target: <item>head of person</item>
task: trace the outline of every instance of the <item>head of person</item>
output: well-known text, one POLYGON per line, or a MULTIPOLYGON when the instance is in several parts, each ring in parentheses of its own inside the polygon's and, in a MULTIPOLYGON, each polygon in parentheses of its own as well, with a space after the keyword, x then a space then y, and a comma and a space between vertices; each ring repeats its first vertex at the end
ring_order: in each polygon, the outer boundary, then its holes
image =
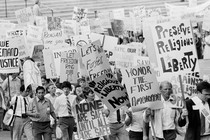
POLYGON ((14 79, 17 77, 18 77, 19 73, 14 73, 11 75, 13 80, 14 79))
POLYGON ((84 77, 80 78, 78 80, 78 85, 80 85, 82 89, 83 88, 86 87, 86 81, 84 77))
POLYGON ((79 85, 78 84, 75 88, 75 95, 80 96, 82 93, 83 95, 83 90, 81 86, 79 85))
POLYGON ((72 89, 71 83, 68 81, 64 81, 61 86, 62 89, 65 95, 68 95, 72 89))
POLYGON ((203 81, 199 83, 198 82, 196 89, 197 87, 198 96, 201 100, 205 102, 209 100, 210 98, 210 83, 207 82, 207 81, 203 81))
POLYGON ((19 76, 18 74, 19 79, 23 80, 24 79, 23 72, 24 71, 20 71, 19 76))
POLYGON ((35 0, 35 4, 36 4, 40 6, 41 3, 40 0, 35 0))
POLYGON ((95 99, 95 95, 94 92, 89 88, 91 87, 85 87, 83 91, 85 99, 87 99, 89 101, 93 101, 95 99))
POLYGON ((47 86, 45 85, 49 84, 50 80, 46 78, 45 74, 44 76, 41 77, 42 86, 47 86))
POLYGON ((51 84, 48 85, 47 90, 50 94, 55 94, 56 90, 56 89, 55 85, 51 83, 51 84))
POLYGON ((127 37, 123 37, 123 43, 121 44, 128 44, 129 42, 129 38, 127 37))
POLYGON ((25 86, 23 84, 20 88, 20 94, 24 97, 28 96, 29 95, 29 91, 25 90, 25 86))
POLYGON ((172 84, 171 83, 167 81, 164 81, 160 83, 160 89, 159 87, 160 91, 160 92, 165 101, 169 99, 171 94, 173 94, 172 84))
POLYGON ((40 100, 44 100, 45 90, 45 88, 41 86, 38 86, 36 89, 36 94, 39 99, 40 100))

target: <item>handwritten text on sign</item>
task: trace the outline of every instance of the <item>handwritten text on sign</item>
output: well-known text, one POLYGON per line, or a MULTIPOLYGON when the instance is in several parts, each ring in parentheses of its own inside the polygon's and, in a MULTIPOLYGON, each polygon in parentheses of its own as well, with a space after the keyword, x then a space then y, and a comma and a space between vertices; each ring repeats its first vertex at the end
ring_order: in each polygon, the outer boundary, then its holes
POLYGON ((79 138, 86 139, 90 139, 102 136, 108 135, 110 134, 110 130, 108 124, 108 120, 104 115, 102 112, 103 106, 102 101, 100 100, 96 100, 92 102, 80 103, 82 104, 77 104, 75 108, 76 108, 76 112, 77 126, 78 130, 79 138))
POLYGON ((60 65, 60 82, 67 81, 74 83, 77 83, 77 79, 78 65, 78 53, 74 52, 61 52, 60 65))
POLYGON ((161 95, 159 92, 159 88, 157 80, 155 74, 154 70, 152 69, 150 65, 139 65, 141 66, 130 68, 124 69, 121 71, 123 76, 123 77, 126 87, 129 97, 131 104, 131 106, 144 105, 142 104, 147 105, 147 107, 155 108, 157 109, 162 107, 161 99, 161 95))
POLYGON ((12 73, 19 72, 18 58, 19 54, 19 50, 16 45, 19 39, 17 38, 11 38, 8 40, 4 40, 6 41, 0 40, 0 69, 1 73, 12 73))
POLYGON ((153 38, 158 62, 158 65, 162 68, 161 72, 163 73, 180 72, 191 72, 198 71, 198 62, 194 43, 193 38, 192 31, 190 23, 190 21, 172 21, 174 22, 169 22, 151 26, 151 30, 153 34, 153 38))
POLYGON ((95 79, 89 83, 90 88, 91 88, 110 110, 112 111, 116 110, 130 102, 124 88, 120 83, 113 75, 112 73, 107 73, 95 79))
POLYGON ((79 46, 78 49, 82 58, 83 63, 85 66, 87 70, 91 80, 93 80, 95 78, 99 77, 99 76, 104 74, 105 73, 111 72, 111 67, 109 65, 108 59, 107 59, 100 42, 99 40, 96 41, 90 44, 86 45, 82 47, 79 46))

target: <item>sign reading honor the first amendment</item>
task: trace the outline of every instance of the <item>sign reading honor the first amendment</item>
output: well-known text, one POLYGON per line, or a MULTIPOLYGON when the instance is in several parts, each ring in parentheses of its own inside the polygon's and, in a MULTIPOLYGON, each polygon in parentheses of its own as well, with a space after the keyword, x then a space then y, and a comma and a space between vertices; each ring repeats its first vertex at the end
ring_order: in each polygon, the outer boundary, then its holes
POLYGON ((161 94, 159 91, 159 86, 156 77, 155 72, 151 67, 150 65, 138 65, 140 66, 124 69, 121 70, 122 74, 126 87, 128 94, 130 100, 131 106, 143 106, 148 107, 154 109, 158 109, 162 108, 161 94))
POLYGON ((105 74, 104 74, 90 82, 89 85, 90 87, 103 102, 111 111, 114 111, 125 105, 129 103, 129 99, 126 93, 126 91, 125 89, 120 83, 114 76, 112 73, 107 73, 105 74))

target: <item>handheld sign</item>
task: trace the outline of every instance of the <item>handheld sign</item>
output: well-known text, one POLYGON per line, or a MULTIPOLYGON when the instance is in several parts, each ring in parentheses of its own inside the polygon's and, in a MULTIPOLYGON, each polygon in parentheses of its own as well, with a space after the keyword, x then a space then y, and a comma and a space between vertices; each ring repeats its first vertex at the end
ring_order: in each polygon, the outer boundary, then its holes
POLYGON ((47 17, 48 29, 49 31, 56 30, 61 30, 61 18, 55 17, 47 17))
POLYGON ((190 21, 182 20, 180 21, 175 21, 151 25, 151 30, 153 34, 154 47, 156 54, 158 65, 161 69, 161 73, 163 74, 178 73, 176 74, 184 73, 197 72, 199 71, 197 55, 195 48, 195 47, 191 26, 190 21))
POLYGON ((91 139, 107 135, 111 134, 110 133, 110 128, 109 130, 108 120, 104 115, 102 112, 103 108, 103 104, 101 100, 94 100, 96 101, 83 103, 78 104, 75 106, 76 112, 77 129, 79 137, 79 139, 85 139, 83 140, 91 139))
POLYGON ((112 73, 108 73, 104 74, 90 82, 89 85, 90 87, 103 102, 109 109, 110 111, 114 111, 119 109, 123 106, 129 103, 128 94, 127 96, 126 91, 125 89, 115 77, 112 73))
POLYGON ((34 20, 34 15, 31 7, 29 7, 15 11, 15 14, 19 24, 24 24, 24 25, 28 23, 34 24, 32 23, 36 20, 34 20))
POLYGON ((75 21, 79 22, 83 19, 88 17, 87 16, 88 9, 78 8, 80 7, 74 7, 73 13, 72 20, 77 20, 75 21))
POLYGON ((60 82, 68 81, 72 83, 77 83, 77 79, 78 65, 78 53, 76 52, 61 52, 60 65, 60 82))
POLYGON ((82 46, 78 46, 78 50, 82 58, 82 61, 86 68, 86 70, 87 70, 91 80, 93 80, 95 78, 99 77, 99 76, 104 74, 105 73, 111 72, 111 68, 101 45, 100 41, 98 40, 92 43, 81 47, 82 46))
POLYGON ((126 87, 128 94, 130 100, 131 106, 146 106, 153 109, 159 109, 163 107, 162 105, 161 98, 161 94, 159 91, 159 87, 154 70, 152 69, 150 65, 139 65, 141 66, 124 69, 121 70, 124 82, 125 82, 126 87))
POLYGON ((15 73, 19 72, 19 59, 18 61, 19 53, 19 48, 17 47, 18 41, 20 39, 16 38, 10 38, 7 40, 0 40, 0 69, 1 73, 15 73))

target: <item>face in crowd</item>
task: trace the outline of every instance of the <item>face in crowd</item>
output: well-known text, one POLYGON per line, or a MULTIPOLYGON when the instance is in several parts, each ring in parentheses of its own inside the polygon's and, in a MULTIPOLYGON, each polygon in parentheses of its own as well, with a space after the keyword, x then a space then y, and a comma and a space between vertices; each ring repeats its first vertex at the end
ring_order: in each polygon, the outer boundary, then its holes
POLYGON ((44 87, 43 89, 41 88, 36 91, 37 95, 37 96, 39 99, 40 100, 44 100, 45 91, 44 87))
POLYGON ((55 93, 56 91, 56 87, 52 84, 50 85, 49 85, 48 89, 49 93, 55 93))
POLYGON ((204 81, 202 82, 198 84, 197 83, 197 88, 198 96, 202 101, 207 102, 210 98, 210 83, 206 82, 208 81, 204 81))
POLYGON ((171 94, 173 93, 172 86, 172 84, 166 81, 165 81, 161 83, 160 86, 160 91, 162 95, 162 97, 163 97, 165 101, 169 99, 171 94))

